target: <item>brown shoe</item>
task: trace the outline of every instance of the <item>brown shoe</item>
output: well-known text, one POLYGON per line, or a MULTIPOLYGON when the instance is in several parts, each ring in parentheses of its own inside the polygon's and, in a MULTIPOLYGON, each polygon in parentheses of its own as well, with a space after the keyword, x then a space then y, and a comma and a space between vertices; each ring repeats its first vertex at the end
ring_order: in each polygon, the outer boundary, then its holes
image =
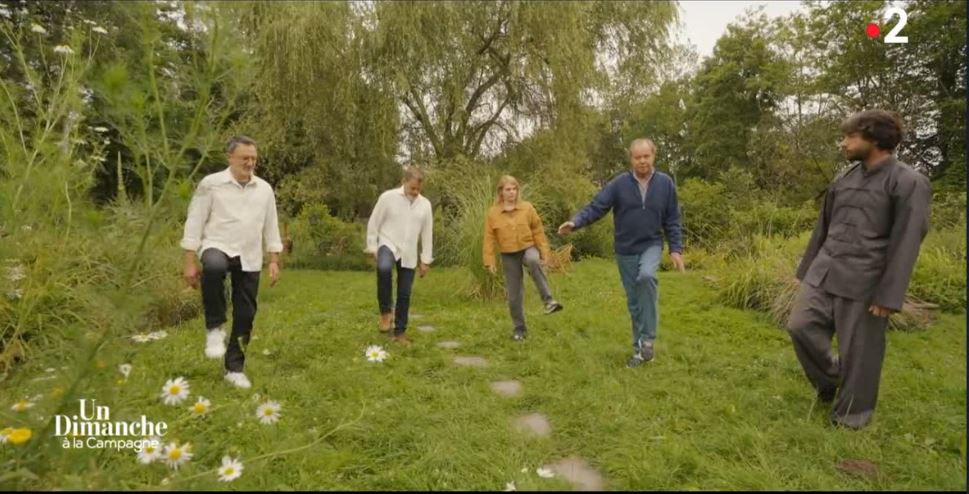
POLYGON ((380 332, 384 333, 388 333, 392 328, 392 312, 387 314, 382 314, 380 320, 378 324, 378 328, 380 332))
POLYGON ((401 334, 392 337, 392 340, 397 343, 403 346, 408 346, 411 344, 411 340, 405 335, 407 334, 401 334))

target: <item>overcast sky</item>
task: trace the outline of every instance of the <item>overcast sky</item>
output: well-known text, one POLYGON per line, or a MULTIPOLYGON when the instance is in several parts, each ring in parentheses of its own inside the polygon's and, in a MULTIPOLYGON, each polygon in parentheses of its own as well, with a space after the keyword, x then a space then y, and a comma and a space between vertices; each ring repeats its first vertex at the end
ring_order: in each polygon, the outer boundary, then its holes
POLYGON ((727 25, 743 14, 747 9, 761 5, 765 5, 765 13, 770 17, 777 17, 789 14, 800 9, 800 1, 784 0, 755 1, 723 0, 709 1, 705 0, 680 0, 682 30, 681 34, 694 45, 701 59, 711 55, 715 44, 718 38, 725 33, 727 25))

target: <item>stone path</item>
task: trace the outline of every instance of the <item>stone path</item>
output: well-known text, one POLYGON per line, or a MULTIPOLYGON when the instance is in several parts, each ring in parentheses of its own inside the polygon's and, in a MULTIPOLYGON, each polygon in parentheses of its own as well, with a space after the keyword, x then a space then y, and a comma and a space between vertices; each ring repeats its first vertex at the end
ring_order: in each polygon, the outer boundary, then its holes
MULTIPOLYGON (((571 455, 544 466, 545 468, 554 472, 556 477, 564 479, 577 491, 603 491, 606 487, 606 482, 602 475, 583 458, 571 455)), ((545 414, 534 412, 512 419, 512 426, 514 430, 536 438, 546 438, 552 435, 552 426, 545 414)), ((507 398, 518 397, 523 394, 523 384, 519 381, 511 379, 490 382, 490 389, 499 396, 507 398)), ((453 362, 457 365, 467 367, 484 368, 489 366, 488 360, 480 356, 453 356, 453 362)), ((450 340, 436 342, 437 347, 444 349, 455 349, 461 346, 461 342, 450 340)), ((433 333, 437 329, 432 325, 421 325, 416 328, 423 333, 433 333)), ((415 320, 424 319, 420 314, 412 314, 411 318, 415 320)), ((840 468, 846 471, 858 469, 854 468, 840 468)))
POLYGON ((459 365, 463 366, 478 367, 488 367, 488 361, 482 357, 476 356, 454 356, 454 362, 459 365))
POLYGON ((520 395, 522 390, 522 386, 520 382, 515 380, 510 380, 508 381, 499 381, 491 383, 491 389, 496 393, 502 396, 508 397, 512 397, 520 395))
POLYGON ((552 428, 547 418, 542 413, 534 413, 522 416, 514 420, 514 426, 519 431, 529 433, 537 437, 547 437, 551 434, 552 428))
POLYGON ((582 491, 602 491, 605 487, 604 479, 598 471, 590 466, 587 461, 581 458, 575 456, 562 459, 548 466, 552 470, 559 476, 569 482, 575 490, 582 491))

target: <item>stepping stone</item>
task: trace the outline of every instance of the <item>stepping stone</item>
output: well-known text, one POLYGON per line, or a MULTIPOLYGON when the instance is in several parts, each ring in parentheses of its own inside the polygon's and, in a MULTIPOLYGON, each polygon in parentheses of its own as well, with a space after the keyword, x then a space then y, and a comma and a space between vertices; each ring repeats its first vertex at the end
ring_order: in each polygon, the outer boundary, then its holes
POLYGON ((459 365, 465 366, 478 367, 486 367, 488 364, 487 360, 481 357, 475 356, 454 356, 454 362, 459 365))
POLYGON ((546 437, 550 435, 551 431, 551 425, 545 416, 539 413, 535 413, 518 417, 514 422, 515 428, 521 432, 526 432, 538 437, 546 437))
POLYGON ((491 383, 491 389, 498 394, 507 397, 512 397, 520 395, 522 388, 522 384, 515 380, 510 380, 508 381, 499 381, 491 383))
POLYGON ((850 459, 839 462, 836 466, 837 469, 845 473, 862 477, 872 478, 877 476, 878 472, 878 466, 869 461, 861 459, 850 459))
POLYGON ((563 478, 571 484, 575 490, 582 491, 603 491, 605 486, 604 480, 599 472, 588 464, 584 459, 577 457, 569 457, 560 460, 549 466, 559 477, 563 478))
POLYGON ((437 346, 441 348, 450 349, 454 349, 459 347, 460 343, 456 341, 443 341, 438 343, 437 342, 437 346))
POLYGON ((427 333, 433 332, 435 331, 435 327, 430 325, 422 325, 417 327, 417 329, 422 332, 427 333))
POLYGON ((409 319, 415 320, 421 320, 425 317, 421 314, 413 313, 409 315, 409 319))

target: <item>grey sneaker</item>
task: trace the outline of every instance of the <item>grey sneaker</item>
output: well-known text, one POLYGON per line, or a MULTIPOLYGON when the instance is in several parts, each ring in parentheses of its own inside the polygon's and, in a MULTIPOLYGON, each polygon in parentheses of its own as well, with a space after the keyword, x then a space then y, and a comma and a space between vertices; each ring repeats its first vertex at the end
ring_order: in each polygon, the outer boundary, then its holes
POLYGON ((626 365, 627 368, 633 368, 638 367, 644 363, 644 361, 639 353, 635 354, 627 360, 626 365))
POLYGON ((640 356, 644 362, 652 361, 654 354, 653 343, 645 341, 640 344, 640 356))
POLYGON ((558 302, 554 300, 545 305, 544 313, 547 315, 562 310, 564 307, 558 302))

